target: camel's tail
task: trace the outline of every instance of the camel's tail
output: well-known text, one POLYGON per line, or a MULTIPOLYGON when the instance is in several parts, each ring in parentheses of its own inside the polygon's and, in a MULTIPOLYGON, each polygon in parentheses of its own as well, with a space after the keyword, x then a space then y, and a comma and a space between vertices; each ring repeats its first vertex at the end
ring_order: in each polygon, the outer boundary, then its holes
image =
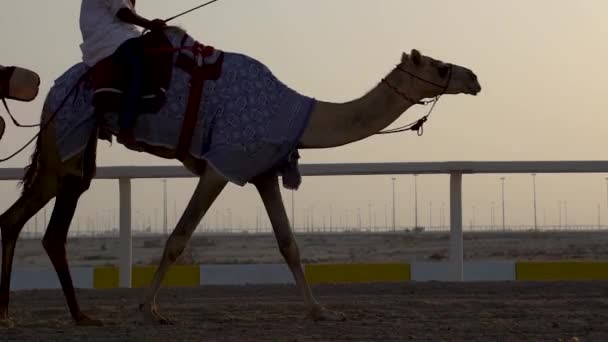
POLYGON ((24 193, 31 189, 38 174, 38 171, 40 167, 40 159, 42 135, 41 133, 36 140, 36 146, 34 151, 31 156, 30 163, 25 169, 25 173, 23 178, 20 183, 22 186, 22 193, 24 193))

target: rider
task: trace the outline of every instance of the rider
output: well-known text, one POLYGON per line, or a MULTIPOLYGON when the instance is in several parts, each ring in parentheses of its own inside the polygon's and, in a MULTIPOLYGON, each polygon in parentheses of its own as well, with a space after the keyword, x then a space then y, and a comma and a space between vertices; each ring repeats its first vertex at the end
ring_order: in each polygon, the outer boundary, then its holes
POLYGON ((135 0, 81 0, 80 25, 83 41, 80 46, 82 53, 83 62, 90 67, 94 67, 98 62, 108 57, 112 58, 124 71, 127 82, 122 109, 119 115, 119 127, 118 142, 134 143, 133 130, 135 123, 136 112, 141 91, 144 72, 144 66, 143 62, 144 50, 140 37, 141 33, 137 26, 153 31, 165 27, 165 22, 160 19, 149 20, 138 15, 135 10, 135 0))

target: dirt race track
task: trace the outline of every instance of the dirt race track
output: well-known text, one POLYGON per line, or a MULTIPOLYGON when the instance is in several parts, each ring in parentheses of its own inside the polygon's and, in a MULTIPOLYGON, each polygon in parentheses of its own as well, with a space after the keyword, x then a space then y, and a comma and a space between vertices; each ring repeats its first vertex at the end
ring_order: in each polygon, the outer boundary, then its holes
POLYGON ((183 289, 163 289, 159 300, 162 312, 179 322, 173 326, 163 326, 144 324, 136 318, 136 307, 143 290, 81 290, 78 295, 84 310, 103 320, 106 327, 75 327, 69 318, 62 293, 58 291, 30 291, 12 293, 11 314, 17 323, 15 329, 0 328, 0 340, 5 341, 288 341, 558 341, 608 341, 608 282, 554 282, 548 283, 427 283, 318 286, 313 290, 320 301, 332 309, 344 312, 347 316, 346 322, 313 322, 305 318, 300 297, 293 287, 271 286, 229 287, 206 287, 183 289))

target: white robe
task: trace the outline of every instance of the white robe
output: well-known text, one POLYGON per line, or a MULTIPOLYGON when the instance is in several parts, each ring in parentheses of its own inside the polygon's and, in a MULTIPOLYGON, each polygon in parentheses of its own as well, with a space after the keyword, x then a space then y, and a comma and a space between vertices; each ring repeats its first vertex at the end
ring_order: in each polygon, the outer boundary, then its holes
POLYGON ((82 54, 82 59, 85 64, 91 67, 101 60, 113 54, 122 43, 132 38, 138 37, 141 33, 139 28, 135 25, 121 21, 116 15, 121 8, 128 8, 134 11, 133 6, 129 0, 82 0, 80 16, 80 25, 83 41, 80 46, 82 54))

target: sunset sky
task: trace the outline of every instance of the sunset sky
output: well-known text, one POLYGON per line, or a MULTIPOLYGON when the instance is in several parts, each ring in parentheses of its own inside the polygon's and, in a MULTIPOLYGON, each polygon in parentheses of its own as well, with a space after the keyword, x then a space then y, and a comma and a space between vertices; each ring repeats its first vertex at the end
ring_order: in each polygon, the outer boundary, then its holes
MULTIPOLYGON (((336 103, 359 97, 380 81, 399 61, 402 52, 417 48, 424 54, 473 69, 484 88, 478 96, 446 96, 440 101, 421 138, 412 133, 373 137, 341 148, 301 152, 301 163, 520 160, 607 160, 608 52, 607 0, 566 1, 562 0, 459 1, 357 0, 223 0, 175 21, 203 43, 228 51, 244 53, 263 61, 282 81, 304 94, 336 103)), ((22 123, 37 122, 44 99, 55 78, 81 59, 79 21, 80 0, 42 0, 4 1, 0 8, 0 64, 21 66, 38 71, 43 81, 40 95, 33 103, 11 103, 12 109, 22 123)), ((390 176, 380 177, 338 177, 306 178, 296 196, 299 210, 313 205, 318 226, 331 204, 335 213, 349 211, 351 226, 355 223, 354 213, 360 208, 365 226, 370 202, 377 225, 384 225, 385 206, 390 207, 390 176)), ((603 224, 608 224, 605 174, 537 175, 538 223, 557 224, 558 200, 568 200, 568 223, 596 224, 598 203, 603 224)), ((507 176, 507 224, 532 224, 532 180, 530 175, 464 176, 464 223, 490 224, 490 202, 496 202, 499 221, 500 176, 507 176)), ((210 211, 211 223, 228 208, 246 224, 253 225, 261 204, 252 187, 229 185, 210 211)), ((419 176, 418 180, 420 224, 439 223, 439 207, 448 205, 448 176, 419 176)), ((118 182, 96 181, 81 201, 76 215, 81 222, 101 208, 108 213, 118 208, 118 182)), ((174 161, 167 161, 103 142, 99 146, 98 165, 179 165, 174 161)), ((134 211, 152 218, 162 204, 162 182, 158 180, 134 181, 134 211)), ((166 18, 201 3, 193 0, 167 1, 139 1, 138 12, 149 18, 166 18)), ((413 225, 413 176, 399 176, 397 182, 398 224, 413 225)), ((18 149, 36 133, 36 129, 17 129, 9 123, 0 147, 0 159, 18 149)), ((170 217, 173 223, 173 200, 180 213, 194 188, 195 179, 169 181, 170 217)), ((0 210, 5 211, 18 197, 15 182, 1 182, 0 210)), ((427 109, 415 106, 395 124, 403 124, 418 118, 427 109)), ((25 167, 32 148, 0 167, 25 167)))

